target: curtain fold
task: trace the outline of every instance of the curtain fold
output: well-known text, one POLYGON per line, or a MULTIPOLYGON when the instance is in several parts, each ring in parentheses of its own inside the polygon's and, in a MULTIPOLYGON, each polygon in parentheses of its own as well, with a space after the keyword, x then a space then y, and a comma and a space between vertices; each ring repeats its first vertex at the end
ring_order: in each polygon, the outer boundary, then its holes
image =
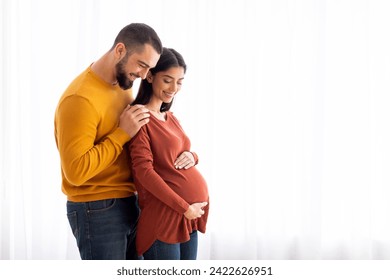
POLYGON ((54 111, 60 96, 72 79, 110 48, 119 30, 129 22, 145 22, 156 30, 165 46, 174 48, 184 55, 188 69, 182 89, 176 98, 173 109, 193 143, 193 148, 200 157, 199 168, 208 182, 210 193, 210 215, 206 235, 199 235, 199 259, 390 259, 390 205, 387 200, 390 195, 390 127, 388 123, 390 116, 390 37, 388 33, 390 5, 387 1, 373 0, 297 0, 259 1, 205 0, 191 1, 169 0, 146 1, 104 0, 95 1, 3 0, 1 4, 1 18, 0 177, 0 259, 79 259, 78 251, 66 218, 65 197, 61 192, 60 163, 54 140, 54 111))

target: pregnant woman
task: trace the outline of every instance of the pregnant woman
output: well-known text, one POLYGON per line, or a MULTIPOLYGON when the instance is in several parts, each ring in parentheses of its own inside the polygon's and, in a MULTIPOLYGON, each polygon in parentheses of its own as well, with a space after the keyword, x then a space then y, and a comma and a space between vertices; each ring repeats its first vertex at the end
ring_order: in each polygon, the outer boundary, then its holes
POLYGON ((138 193, 139 203, 141 212, 137 227, 136 244, 138 254, 148 260, 196 260, 198 243, 197 232, 205 233, 209 207, 209 196, 206 182, 195 166, 198 161, 197 153, 192 152, 190 141, 184 132, 179 122, 170 109, 175 96, 181 88, 186 70, 186 65, 181 55, 173 49, 164 48, 158 63, 147 75, 146 79, 142 81, 136 98, 132 105, 143 104, 150 112, 150 119, 148 124, 144 125, 138 133, 130 142, 130 151, 132 171, 138 193))

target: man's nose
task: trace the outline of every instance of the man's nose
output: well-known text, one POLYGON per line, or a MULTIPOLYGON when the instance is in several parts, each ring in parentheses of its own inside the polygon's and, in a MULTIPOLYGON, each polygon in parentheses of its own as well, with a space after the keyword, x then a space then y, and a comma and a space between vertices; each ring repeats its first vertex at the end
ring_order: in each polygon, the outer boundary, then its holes
POLYGON ((143 70, 139 71, 138 75, 142 78, 140 79, 145 79, 149 70, 150 69, 141 69, 143 70))

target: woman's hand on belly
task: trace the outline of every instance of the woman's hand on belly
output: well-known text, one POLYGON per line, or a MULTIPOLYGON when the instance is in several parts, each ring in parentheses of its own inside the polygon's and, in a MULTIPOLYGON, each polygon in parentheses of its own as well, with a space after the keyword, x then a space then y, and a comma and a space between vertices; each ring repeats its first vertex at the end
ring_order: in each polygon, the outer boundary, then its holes
POLYGON ((187 169, 194 166, 196 162, 195 161, 194 155, 190 152, 189 151, 185 151, 175 160, 174 165, 176 169, 187 169))
POLYGON ((195 203, 190 205, 188 209, 184 214, 185 217, 190 220, 194 219, 199 218, 205 213, 203 209, 208 203, 206 202, 202 202, 200 203, 195 203))

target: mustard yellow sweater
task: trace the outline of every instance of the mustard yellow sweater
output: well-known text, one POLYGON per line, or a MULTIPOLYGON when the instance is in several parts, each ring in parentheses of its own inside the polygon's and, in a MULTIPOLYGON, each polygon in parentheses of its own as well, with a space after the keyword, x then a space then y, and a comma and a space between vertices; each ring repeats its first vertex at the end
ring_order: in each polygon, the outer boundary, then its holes
POLYGON ((123 91, 118 85, 114 86, 107 83, 101 79, 88 68, 78 76, 68 87, 59 101, 55 114, 55 138, 61 161, 62 183, 62 190, 67 196, 69 201, 82 202, 113 198, 121 198, 130 196, 136 191, 132 182, 128 156, 127 145, 123 145, 130 140, 130 136, 118 126, 120 115, 124 109, 132 100, 132 90, 123 91))

